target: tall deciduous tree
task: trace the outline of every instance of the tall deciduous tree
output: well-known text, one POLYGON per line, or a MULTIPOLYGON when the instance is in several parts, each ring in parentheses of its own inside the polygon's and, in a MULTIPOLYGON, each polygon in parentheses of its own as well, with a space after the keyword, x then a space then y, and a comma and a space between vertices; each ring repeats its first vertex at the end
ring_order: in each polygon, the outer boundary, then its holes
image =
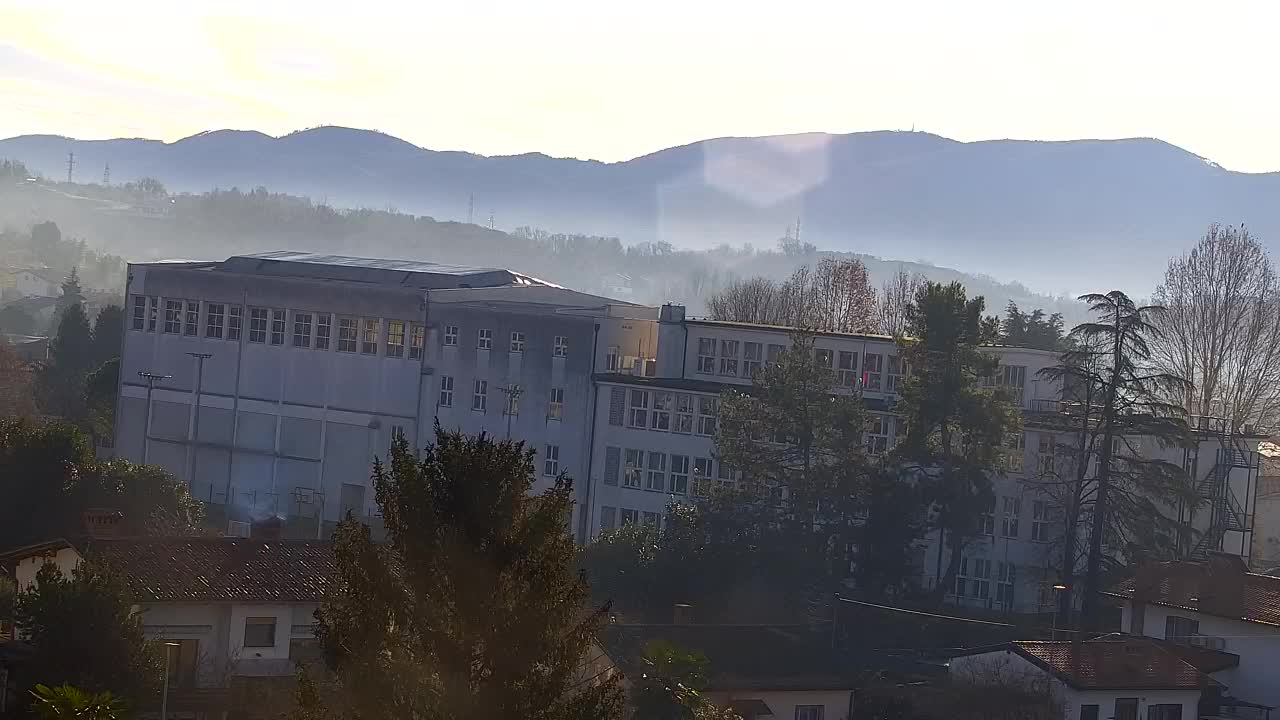
POLYGON ((534 480, 534 456, 522 444, 438 431, 419 461, 402 438, 393 443, 389 465, 375 464, 373 482, 388 534, 387 543, 373 543, 369 528, 348 518, 334 534, 340 586, 317 613, 317 636, 333 675, 332 693, 321 702, 304 691, 302 712, 309 717, 488 719, 502 717, 581 720, 619 718, 622 695, 614 679, 582 677, 593 635, 605 618, 606 608, 589 608, 587 581, 571 569, 576 548, 567 526, 572 506, 571 482, 562 477, 542 496, 528 496, 534 480))
POLYGON ((1192 415, 1222 417, 1237 431, 1246 425, 1273 429, 1280 421, 1280 279, 1265 248, 1246 228, 1213 224, 1192 251, 1170 261, 1162 284, 1156 289, 1155 300, 1165 309, 1151 320, 1160 332, 1151 338, 1152 358, 1160 369, 1191 382, 1182 395, 1174 399, 1192 415))
POLYGON ((155 643, 145 638, 141 617, 133 611, 133 603, 121 581, 91 561, 80 563, 69 579, 50 563, 39 571, 33 587, 18 595, 16 625, 34 648, 34 655, 22 668, 27 688, 38 682, 49 684, 68 683, 91 692, 109 691, 135 705, 158 691, 163 669, 163 657, 155 643))
POLYGON ((796 269, 786 281, 777 283, 762 277, 736 281, 707 300, 708 309, 713 319, 777 325, 810 330, 849 332, 870 332, 876 329, 876 292, 870 284, 865 265, 858 259, 839 259, 829 256, 823 258, 812 268, 806 265, 796 269))
POLYGON ((777 284, 767 278, 758 276, 752 278, 734 281, 718 293, 707 299, 707 309, 713 319, 761 324, 783 324, 781 320, 782 308, 777 284))
POLYGON ((920 273, 909 273, 901 267, 892 277, 883 284, 876 309, 878 332, 898 338, 907 332, 907 309, 913 302, 918 291, 928 280, 920 273))
POLYGON ((996 359, 978 348, 984 300, 980 297, 969 299, 959 282, 946 285, 930 282, 920 289, 907 314, 911 339, 900 339, 901 351, 915 371, 902 390, 902 418, 907 433, 897 452, 907 465, 915 468, 936 509, 934 524, 940 535, 939 566, 946 549, 950 551, 945 573, 940 572, 934 592, 939 599, 954 582, 965 545, 977 531, 978 519, 993 503, 989 469, 996 467, 1005 437, 1019 425, 1017 411, 1004 391, 982 388, 981 379, 995 373, 996 359))

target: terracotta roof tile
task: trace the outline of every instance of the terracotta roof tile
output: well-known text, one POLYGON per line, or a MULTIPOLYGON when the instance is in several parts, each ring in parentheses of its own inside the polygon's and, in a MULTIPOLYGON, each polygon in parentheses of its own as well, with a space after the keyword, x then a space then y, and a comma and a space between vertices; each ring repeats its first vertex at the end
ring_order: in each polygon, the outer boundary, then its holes
POLYGON ((1081 642, 1061 641, 1017 641, 1011 644, 1016 652, 1077 689, 1109 689, 1142 690, 1173 689, 1202 689, 1215 685, 1215 681, 1172 652, 1144 638, 1114 636, 1081 642))
POLYGON ((1244 572, 1239 572, 1232 575, 1212 567, 1212 562, 1198 563, 1182 561, 1171 561, 1144 566, 1136 576, 1116 585, 1108 594, 1126 599, 1141 598, 1148 603, 1186 609, 1213 615, 1271 625, 1280 625, 1280 577, 1244 572))
POLYGON ((337 577, 337 567, 329 543, 307 541, 234 538, 171 538, 150 537, 94 540, 87 554, 102 560, 123 574, 130 589, 141 602, 170 601, 319 601, 337 577))

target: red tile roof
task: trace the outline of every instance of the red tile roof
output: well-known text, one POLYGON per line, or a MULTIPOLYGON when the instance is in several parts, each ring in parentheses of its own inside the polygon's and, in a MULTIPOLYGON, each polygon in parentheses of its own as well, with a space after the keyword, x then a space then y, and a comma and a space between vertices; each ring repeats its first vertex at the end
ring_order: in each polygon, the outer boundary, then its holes
POLYGON ((1244 572, 1232 573, 1212 567, 1212 561, 1202 563, 1173 561, 1153 564, 1143 567, 1136 576, 1117 585, 1107 594, 1128 600, 1139 599, 1151 604, 1180 608, 1213 615, 1263 624, 1280 626, 1280 577, 1244 572))
POLYGON ((123 574, 138 602, 191 601, 247 601, 318 602, 335 582, 337 567, 329 543, 309 541, 232 538, 181 538, 144 537, 93 540, 87 551, 89 556, 100 559, 123 574))
POLYGON ((1079 642, 1063 641, 1016 641, 1011 644, 1014 651, 1075 689, 1140 690, 1204 689, 1216 684, 1214 680, 1156 642, 1132 636, 1107 636, 1098 639, 1079 642))

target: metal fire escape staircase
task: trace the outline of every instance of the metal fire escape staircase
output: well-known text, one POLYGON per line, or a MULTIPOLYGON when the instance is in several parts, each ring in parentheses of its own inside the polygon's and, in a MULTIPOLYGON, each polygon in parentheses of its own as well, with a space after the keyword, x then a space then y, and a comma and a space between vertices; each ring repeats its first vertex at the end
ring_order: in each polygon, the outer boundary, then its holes
MULTIPOLYGON (((1202 478, 1196 482, 1195 493, 1201 501, 1201 508, 1196 514, 1207 511, 1209 519, 1208 525, 1189 551, 1189 560, 1203 560, 1212 552, 1219 551, 1238 552, 1235 548, 1223 548, 1225 533, 1238 532, 1244 537, 1253 530, 1252 504, 1247 497, 1242 502, 1233 488, 1233 476, 1245 482, 1246 492, 1252 493, 1256 482, 1260 460, 1258 453, 1250 448, 1245 438, 1231 432, 1226 422, 1217 418, 1201 417, 1198 430, 1216 435, 1219 441, 1214 463, 1202 478)), ((1238 554, 1247 556, 1249 550, 1242 539, 1238 554)))

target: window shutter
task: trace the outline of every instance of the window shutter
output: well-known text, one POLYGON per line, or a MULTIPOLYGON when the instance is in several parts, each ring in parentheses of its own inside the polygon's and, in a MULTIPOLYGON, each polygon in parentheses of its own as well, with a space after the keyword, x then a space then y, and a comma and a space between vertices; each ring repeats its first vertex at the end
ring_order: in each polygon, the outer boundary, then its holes
POLYGON ((604 482, 605 485, 618 486, 619 467, 621 460, 621 452, 620 448, 614 447, 606 447, 604 482))
POLYGON ((625 388, 616 387, 611 389, 609 416, 609 424, 619 426, 623 424, 624 409, 625 401, 625 388))

